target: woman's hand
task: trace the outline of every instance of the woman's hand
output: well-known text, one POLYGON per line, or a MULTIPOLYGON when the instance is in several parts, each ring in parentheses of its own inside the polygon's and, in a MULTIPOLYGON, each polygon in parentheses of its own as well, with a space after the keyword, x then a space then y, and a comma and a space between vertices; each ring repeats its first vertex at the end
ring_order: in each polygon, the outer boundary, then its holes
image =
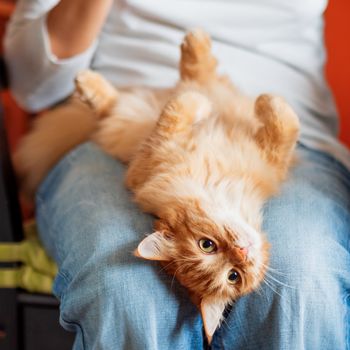
POLYGON ((47 26, 53 54, 59 58, 68 58, 84 51, 89 47, 98 35, 114 0, 62 0, 48 13, 47 22, 47 26))

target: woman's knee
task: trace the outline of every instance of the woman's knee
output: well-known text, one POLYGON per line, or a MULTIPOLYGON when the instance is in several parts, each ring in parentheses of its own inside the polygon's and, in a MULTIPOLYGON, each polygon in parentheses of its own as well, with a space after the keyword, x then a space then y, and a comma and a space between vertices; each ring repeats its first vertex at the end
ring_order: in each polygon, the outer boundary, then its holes
POLYGON ((93 263, 86 265, 70 281, 62 294, 61 315, 64 324, 78 324, 87 339, 87 343, 100 342, 101 348, 132 349, 172 349, 172 341, 186 348, 192 348, 192 344, 198 344, 202 341, 200 316, 194 305, 192 305, 185 291, 175 282, 161 270, 161 266, 154 262, 145 262, 133 257, 129 258, 130 251, 120 257, 117 252, 113 255, 106 255, 104 259, 98 259, 93 263), (117 339, 119 343, 113 347, 111 342, 117 339))
POLYGON ((323 197, 322 192, 316 189, 312 189, 305 194, 303 203, 293 200, 294 196, 273 201, 267 206, 264 227, 271 245, 269 269, 266 274, 266 283, 278 290, 292 291, 296 290, 305 294, 309 293, 315 299, 334 299, 334 293, 341 293, 341 285, 340 280, 346 279, 350 282, 344 267, 350 264, 350 250, 347 244, 348 226, 348 220, 339 211, 339 205, 328 197, 323 197))

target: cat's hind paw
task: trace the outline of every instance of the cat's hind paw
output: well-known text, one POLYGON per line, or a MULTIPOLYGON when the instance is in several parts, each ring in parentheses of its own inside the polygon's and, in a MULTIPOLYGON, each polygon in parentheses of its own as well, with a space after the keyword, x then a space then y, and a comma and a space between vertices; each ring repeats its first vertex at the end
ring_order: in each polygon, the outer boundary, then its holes
POLYGON ((298 133, 300 126, 299 119, 294 111, 284 99, 280 97, 267 94, 263 94, 258 97, 255 103, 255 112, 258 119, 269 132, 269 136, 273 138, 274 140, 279 139, 282 135, 282 137, 289 133, 298 133), (271 134, 275 133, 275 135, 271 134))
POLYGON ((116 89, 101 75, 91 70, 84 70, 77 75, 75 79, 76 93, 81 100, 89 105, 93 109, 94 109, 97 115, 102 117, 106 115, 113 108, 117 101, 118 97, 118 93, 116 89))
POLYGON ((280 97, 266 94, 263 94, 258 97, 255 103, 255 114, 261 125, 255 136, 257 142, 264 152, 268 160, 280 166, 280 168, 285 170, 289 163, 299 135, 300 123, 297 115, 284 99, 280 97))
POLYGON ((181 46, 182 55, 190 61, 199 61, 203 56, 211 54, 211 39, 207 33, 200 29, 194 29, 186 34, 182 43, 181 46))
POLYGON ((180 70, 182 79, 189 79, 204 83, 212 78, 216 78, 216 73, 217 59, 212 55, 211 48, 211 39, 207 33, 200 29, 196 29, 187 33, 181 45, 181 53, 180 70))

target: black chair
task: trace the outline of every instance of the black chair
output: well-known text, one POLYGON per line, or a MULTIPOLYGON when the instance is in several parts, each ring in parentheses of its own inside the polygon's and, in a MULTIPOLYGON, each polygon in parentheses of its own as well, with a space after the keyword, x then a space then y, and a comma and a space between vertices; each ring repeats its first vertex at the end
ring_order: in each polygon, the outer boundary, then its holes
MULTIPOLYGON (((74 334, 65 331, 59 324, 59 303, 53 296, 28 293, 20 289, 0 289, 0 350, 67 350, 72 348, 74 338, 74 334)), ((10 158, 4 123, 4 117, 2 104, 0 101, 0 242, 17 242, 23 239, 22 223, 15 178, 10 158)), ((0 58, 0 87, 2 92, 8 86, 7 82, 6 69, 4 62, 0 58)), ((18 263, 6 264, 0 264, 0 267, 13 267, 18 266, 18 263)))

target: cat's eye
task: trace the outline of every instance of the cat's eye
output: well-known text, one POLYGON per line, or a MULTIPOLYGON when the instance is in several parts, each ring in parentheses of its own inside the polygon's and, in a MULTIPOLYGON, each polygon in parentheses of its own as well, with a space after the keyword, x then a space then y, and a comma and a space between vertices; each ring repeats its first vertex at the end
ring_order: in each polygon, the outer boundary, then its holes
POLYGON ((217 249, 216 245, 212 240, 205 238, 201 238, 198 243, 201 250, 206 253, 212 253, 216 251, 217 249))
POLYGON ((231 269, 228 274, 227 279, 230 284, 235 284, 239 280, 240 276, 238 272, 236 270, 232 269, 231 269))

